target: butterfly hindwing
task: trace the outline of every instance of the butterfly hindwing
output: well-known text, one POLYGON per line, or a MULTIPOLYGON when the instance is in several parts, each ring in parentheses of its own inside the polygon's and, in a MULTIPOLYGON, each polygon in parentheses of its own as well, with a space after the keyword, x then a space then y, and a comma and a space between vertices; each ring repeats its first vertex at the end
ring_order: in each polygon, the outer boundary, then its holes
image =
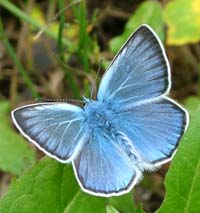
POLYGON ((115 120, 116 125, 120 131, 122 131, 130 140, 135 148, 143 159, 148 162, 153 164, 170 160, 177 146, 180 139, 186 128, 188 118, 187 112, 179 105, 170 99, 168 98, 161 98, 151 103, 145 104, 140 105, 132 108, 132 110, 124 111, 123 110, 116 115, 115 120))
POLYGON ((137 183, 140 176, 140 174, 136 167, 134 167, 134 164, 128 156, 124 149, 117 144, 117 139, 109 134, 107 134, 100 128, 96 128, 93 132, 89 140, 83 147, 78 156, 74 159, 73 163, 74 169, 80 184, 82 186, 83 190, 97 195, 109 196, 114 195, 119 195, 124 193, 130 190, 133 185, 137 183))
POLYGON ((105 101, 113 104, 117 103, 125 105, 130 106, 134 103, 154 98, 159 96, 169 91, 170 87, 170 72, 168 62, 163 48, 161 43, 156 35, 150 27, 146 25, 143 25, 139 28, 133 33, 113 60, 110 65, 102 79, 99 89, 97 99, 101 101, 105 101))
POLYGON ((53 104, 47 103, 42 104, 36 104, 30 105, 23 107, 17 109, 12 112, 12 117, 17 127, 25 137, 35 144, 43 151, 53 157, 61 161, 68 161, 78 150, 83 142, 85 137, 82 112, 83 110, 76 106, 70 104, 64 103, 57 103, 53 104))

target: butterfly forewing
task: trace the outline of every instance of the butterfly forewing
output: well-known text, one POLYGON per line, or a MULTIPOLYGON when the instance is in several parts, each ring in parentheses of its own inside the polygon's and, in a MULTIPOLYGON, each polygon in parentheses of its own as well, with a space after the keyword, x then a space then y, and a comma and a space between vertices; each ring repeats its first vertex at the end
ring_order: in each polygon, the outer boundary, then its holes
POLYGON ((51 104, 45 103, 47 104, 34 104, 19 108, 13 111, 12 116, 15 123, 18 128, 25 137, 38 146, 41 150, 54 157, 61 161, 67 161, 76 153, 83 142, 86 135, 84 128, 83 121, 84 119, 82 114, 83 110, 76 106, 69 104, 64 103, 58 104, 60 103, 51 104))
POLYGON ((151 99, 159 96, 169 91, 170 85, 170 74, 168 62, 162 46, 159 40, 151 28, 146 25, 142 25, 137 31, 133 33, 125 44, 114 59, 103 77, 99 87, 98 96, 97 100, 104 101, 111 103, 118 103, 121 105, 132 106, 132 104, 136 104, 138 102, 151 99))

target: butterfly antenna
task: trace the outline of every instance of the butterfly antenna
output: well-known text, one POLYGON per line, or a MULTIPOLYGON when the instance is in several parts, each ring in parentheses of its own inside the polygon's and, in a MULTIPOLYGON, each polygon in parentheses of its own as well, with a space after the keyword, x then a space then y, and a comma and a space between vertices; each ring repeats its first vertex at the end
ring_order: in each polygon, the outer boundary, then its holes
POLYGON ((38 102, 73 102, 82 103, 83 105, 84 101, 79 100, 75 99, 57 99, 43 98, 36 98, 35 101, 38 102))
POLYGON ((101 70, 101 66, 103 61, 101 58, 100 61, 96 76, 95 80, 92 82, 92 85, 91 89, 90 98, 92 99, 94 92, 96 95, 96 83, 99 76, 100 70, 101 70))

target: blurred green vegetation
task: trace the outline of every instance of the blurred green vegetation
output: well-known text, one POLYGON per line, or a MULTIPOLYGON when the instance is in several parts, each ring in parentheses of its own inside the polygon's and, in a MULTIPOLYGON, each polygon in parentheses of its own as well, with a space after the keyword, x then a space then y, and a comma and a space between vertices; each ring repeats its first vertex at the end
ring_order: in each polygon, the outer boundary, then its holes
POLYGON ((111 0, 107 1, 71 1, 57 0, 39 1, 35 0, 19 1, 0 0, 0 7, 0 197, 0 212, 49 212, 81 212, 86 213, 95 212, 120 212, 124 213, 141 212, 154 212, 159 208, 158 212, 200 212, 200 157, 199 153, 200 139, 199 131, 200 127, 200 41, 200 0, 186 0, 134 1, 130 0, 124 1, 111 0), (10 120, 10 109, 32 102, 36 97, 57 98, 80 98, 84 95, 89 98, 91 85, 95 79, 100 60, 103 59, 101 70, 105 70, 114 55, 120 48, 124 42, 138 26, 145 23, 150 25, 154 29, 164 44, 172 69, 172 88, 170 96, 183 103, 187 108, 190 114, 191 120, 189 128, 182 140, 168 172, 168 165, 163 166, 157 173, 146 175, 144 181, 134 188, 133 192, 123 196, 108 198, 99 198, 83 193, 77 184, 71 167, 59 163, 46 157, 35 164, 36 159, 40 160, 43 154, 29 145, 14 129, 10 120), (167 171, 165 187, 166 194, 164 190, 164 177, 167 171))

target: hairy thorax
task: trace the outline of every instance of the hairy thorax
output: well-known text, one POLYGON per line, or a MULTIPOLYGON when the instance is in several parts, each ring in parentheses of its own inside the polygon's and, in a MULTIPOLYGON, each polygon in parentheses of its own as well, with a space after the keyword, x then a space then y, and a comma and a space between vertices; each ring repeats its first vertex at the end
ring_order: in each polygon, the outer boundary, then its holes
POLYGON ((114 142, 116 146, 120 147, 121 151, 126 153, 130 158, 134 159, 135 162, 140 163, 141 159, 132 143, 131 142, 126 136, 123 132, 119 131, 119 126, 116 125, 116 118, 117 114, 112 109, 109 104, 103 103, 96 101, 92 100, 88 100, 87 103, 84 108, 84 112, 86 125, 89 131, 92 132, 98 129, 101 129, 101 133, 103 132, 102 136, 108 137, 108 141, 113 142, 114 142))
POLYGON ((84 108, 85 121, 88 128, 91 128, 91 130, 96 128, 100 128, 106 130, 111 130, 113 126, 112 125, 113 114, 113 110, 107 104, 92 100, 89 100, 86 104, 84 108))

